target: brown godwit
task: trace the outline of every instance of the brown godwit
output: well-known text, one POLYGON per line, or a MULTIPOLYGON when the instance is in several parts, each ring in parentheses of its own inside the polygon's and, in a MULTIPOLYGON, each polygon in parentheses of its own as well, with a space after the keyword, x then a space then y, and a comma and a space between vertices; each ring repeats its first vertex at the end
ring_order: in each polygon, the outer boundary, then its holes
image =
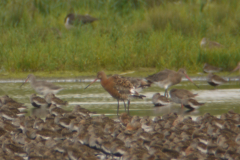
MULTIPOLYGON (((144 80, 140 78, 126 77, 122 77, 120 78, 124 78, 128 80, 132 83, 134 87, 136 92, 138 92, 138 93, 142 91, 142 89, 149 87, 150 87, 151 84, 150 84, 144 80)), ((126 105, 124 100, 123 103, 124 101, 125 113, 126 111, 126 105)))
POLYGON ((187 90, 183 89, 171 89, 169 93, 170 93, 171 99, 172 101, 176 103, 180 103, 183 108, 183 105, 184 99, 189 99, 194 97, 198 95, 197 94, 193 94, 193 93, 187 90))
POLYGON ((167 97, 163 96, 159 93, 155 93, 152 98, 152 103, 156 106, 163 106, 171 104, 170 103, 170 101, 167 97))
POLYGON ((210 85, 215 87, 222 84, 228 82, 226 80, 221 77, 217 75, 215 75, 211 73, 209 73, 207 79, 207 81, 210 85))
POLYGON ((33 74, 29 74, 26 80, 25 81, 20 87, 26 83, 28 81, 30 81, 30 83, 32 87, 38 94, 45 95, 49 93, 57 94, 59 91, 63 89, 63 88, 60 87, 53 84, 49 82, 43 81, 37 81, 35 76, 33 74))
POLYGON ((127 100, 128 102, 128 113, 129 111, 130 99, 131 97, 143 99, 142 98, 146 96, 142 95, 139 95, 138 91, 137 93, 135 89, 135 88, 131 82, 125 78, 123 78, 117 75, 112 76, 108 78, 107 78, 106 74, 102 71, 100 71, 99 73, 98 71, 97 77, 93 82, 88 85, 85 89, 88 88, 88 87, 99 79, 100 79, 102 87, 114 98, 117 99, 118 104, 117 107, 117 114, 118 116, 119 106, 119 101, 123 101, 127 100))
POLYGON ((217 67, 210 65, 207 63, 205 63, 203 67, 203 71, 206 73, 211 73, 218 72, 222 70, 222 68, 217 67))
POLYGON ((91 16, 87 14, 85 15, 80 15, 71 13, 69 14, 65 17, 65 26, 68 30, 69 29, 73 28, 73 24, 74 25, 82 24, 91 23, 95 21, 98 20, 98 19, 91 16))
POLYGON ((184 68, 180 68, 177 72, 170 70, 166 69, 155 74, 148 76, 146 79, 150 84, 153 83, 157 84, 158 86, 163 88, 165 89, 165 93, 164 95, 168 97, 167 89, 171 86, 177 84, 181 82, 183 76, 184 76, 196 86, 199 88, 188 76, 185 69, 184 68))
POLYGON ((205 37, 203 38, 202 39, 200 42, 200 47, 205 48, 210 48, 208 49, 217 48, 221 48, 224 46, 218 43, 219 42, 211 41, 205 37))
POLYGON ((31 101, 32 106, 39 108, 44 107, 45 108, 46 107, 50 107, 51 103, 47 103, 45 99, 40 97, 35 94, 32 94, 30 98, 30 103, 31 101))

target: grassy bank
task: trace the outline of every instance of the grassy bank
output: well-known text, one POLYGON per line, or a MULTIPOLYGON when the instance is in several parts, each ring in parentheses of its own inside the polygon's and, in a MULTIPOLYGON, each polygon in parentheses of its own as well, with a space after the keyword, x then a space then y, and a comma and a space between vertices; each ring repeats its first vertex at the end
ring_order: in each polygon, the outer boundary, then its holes
POLYGON ((166 68, 173 69, 177 69, 184 66, 188 71, 193 73, 202 71, 202 67, 205 62, 224 68, 225 71, 231 70, 240 60, 240 47, 239 42, 240 28, 240 2, 236 0, 227 1, 223 0, 205 2, 204 0, 193 1, 189 0, 176 1, 152 0, 105 0, 91 1, 87 0, 75 1, 55 0, 51 1, 45 0, 4 0, 0 2, 0 25, 1 30, 0 43, 0 73, 8 72, 12 73, 21 72, 48 72, 63 71, 96 72, 100 70, 113 71, 118 71, 137 70, 140 68, 155 68, 159 70, 166 68), (77 28, 70 30, 65 29, 64 24, 64 17, 71 12, 85 14, 87 13, 100 19, 91 25, 78 26, 77 28), (201 49, 199 43, 202 37, 207 37, 224 45, 222 49, 201 49))

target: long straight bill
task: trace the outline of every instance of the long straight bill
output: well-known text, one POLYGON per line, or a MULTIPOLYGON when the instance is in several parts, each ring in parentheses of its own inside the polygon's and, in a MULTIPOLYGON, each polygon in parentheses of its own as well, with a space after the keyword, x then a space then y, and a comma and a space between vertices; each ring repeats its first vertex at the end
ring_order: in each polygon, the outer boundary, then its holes
POLYGON ((20 86, 20 88, 27 82, 29 78, 28 78, 24 81, 26 82, 23 82, 20 86))
POLYGON ((87 86, 84 88, 86 89, 91 85, 99 79, 97 78, 87 86))
POLYGON ((185 74, 185 77, 190 81, 198 88, 200 87, 194 83, 188 76, 188 75, 185 74))
POLYGON ((228 76, 232 73, 240 69, 240 65, 239 65, 231 71, 227 76, 228 76))

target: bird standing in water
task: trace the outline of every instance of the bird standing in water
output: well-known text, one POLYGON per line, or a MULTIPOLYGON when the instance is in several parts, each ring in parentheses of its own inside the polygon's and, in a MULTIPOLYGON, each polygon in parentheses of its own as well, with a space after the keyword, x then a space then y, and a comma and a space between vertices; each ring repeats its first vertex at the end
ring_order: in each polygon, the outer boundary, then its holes
POLYGON ((207 78, 207 81, 210 85, 215 87, 222 84, 228 82, 226 80, 221 77, 217 75, 215 75, 211 73, 210 72, 207 78))
POLYGON ((46 81, 37 81, 35 76, 33 74, 29 74, 26 80, 25 81, 20 87, 24 85, 27 81, 30 81, 30 83, 32 87, 38 94, 45 95, 49 93, 57 94, 57 93, 63 89, 64 88, 62 88, 51 83, 46 81))
POLYGON ((117 114, 118 116, 119 108, 119 101, 123 101, 127 100, 128 102, 128 112, 129 114, 130 97, 143 99, 144 95, 139 95, 139 94, 135 89, 135 88, 131 82, 125 78, 120 77, 122 76, 115 75, 108 78, 107 77, 105 73, 106 72, 100 71, 99 73, 98 71, 97 77, 93 82, 88 85, 85 89, 88 88, 88 87, 99 79, 100 79, 102 87, 114 98, 117 99, 118 104, 117 107, 117 114))
POLYGON ((157 84, 160 87, 165 89, 165 93, 164 96, 168 97, 168 93, 167 91, 170 86, 175 85, 181 82, 183 76, 184 76, 196 86, 199 88, 188 76, 185 69, 184 68, 180 68, 177 72, 167 69, 166 69, 155 74, 151 75, 146 78, 145 78, 150 84, 153 83, 157 84))

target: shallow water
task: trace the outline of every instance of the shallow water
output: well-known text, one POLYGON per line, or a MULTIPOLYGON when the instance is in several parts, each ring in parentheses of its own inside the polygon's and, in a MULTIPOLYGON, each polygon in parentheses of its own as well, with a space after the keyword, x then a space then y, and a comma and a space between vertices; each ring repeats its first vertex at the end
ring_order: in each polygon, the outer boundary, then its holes
MULTIPOLYGON (((152 95, 157 92, 164 93, 164 90, 155 85, 140 92, 147 97, 142 100, 135 99, 131 100, 130 111, 130 115, 149 116, 153 116, 162 115, 171 112, 175 112, 179 113, 189 114, 193 116, 201 115, 207 112, 213 115, 219 115, 226 112, 231 109, 232 109, 240 114, 240 83, 236 81, 229 82, 223 85, 219 86, 215 89, 204 81, 194 81, 201 88, 197 89, 194 85, 187 81, 184 81, 177 85, 171 87, 170 89, 175 88, 181 88, 190 90, 194 93, 198 93, 198 96, 196 98, 199 102, 203 102, 206 104, 195 110, 193 112, 187 113, 188 109, 181 109, 180 104, 172 104, 166 107, 154 107, 151 101, 152 95)), ((60 91, 57 96, 69 102, 69 104, 65 109, 71 110, 77 103, 83 107, 101 114, 103 113, 110 116, 115 116, 117 107, 117 101, 110 96, 101 86, 99 82, 92 85, 87 89, 83 89, 90 83, 82 82, 63 81, 61 82, 55 82, 55 84, 64 88, 64 90, 60 91)), ((21 81, 13 81, 16 83, 10 82, 12 83, 0 83, 0 95, 8 94, 12 98, 20 102, 25 103, 31 112, 33 107, 31 106, 29 98, 31 94, 36 93, 31 87, 29 83, 20 88, 21 81)), ((124 111, 124 106, 122 102, 120 104, 120 113, 124 111)))

